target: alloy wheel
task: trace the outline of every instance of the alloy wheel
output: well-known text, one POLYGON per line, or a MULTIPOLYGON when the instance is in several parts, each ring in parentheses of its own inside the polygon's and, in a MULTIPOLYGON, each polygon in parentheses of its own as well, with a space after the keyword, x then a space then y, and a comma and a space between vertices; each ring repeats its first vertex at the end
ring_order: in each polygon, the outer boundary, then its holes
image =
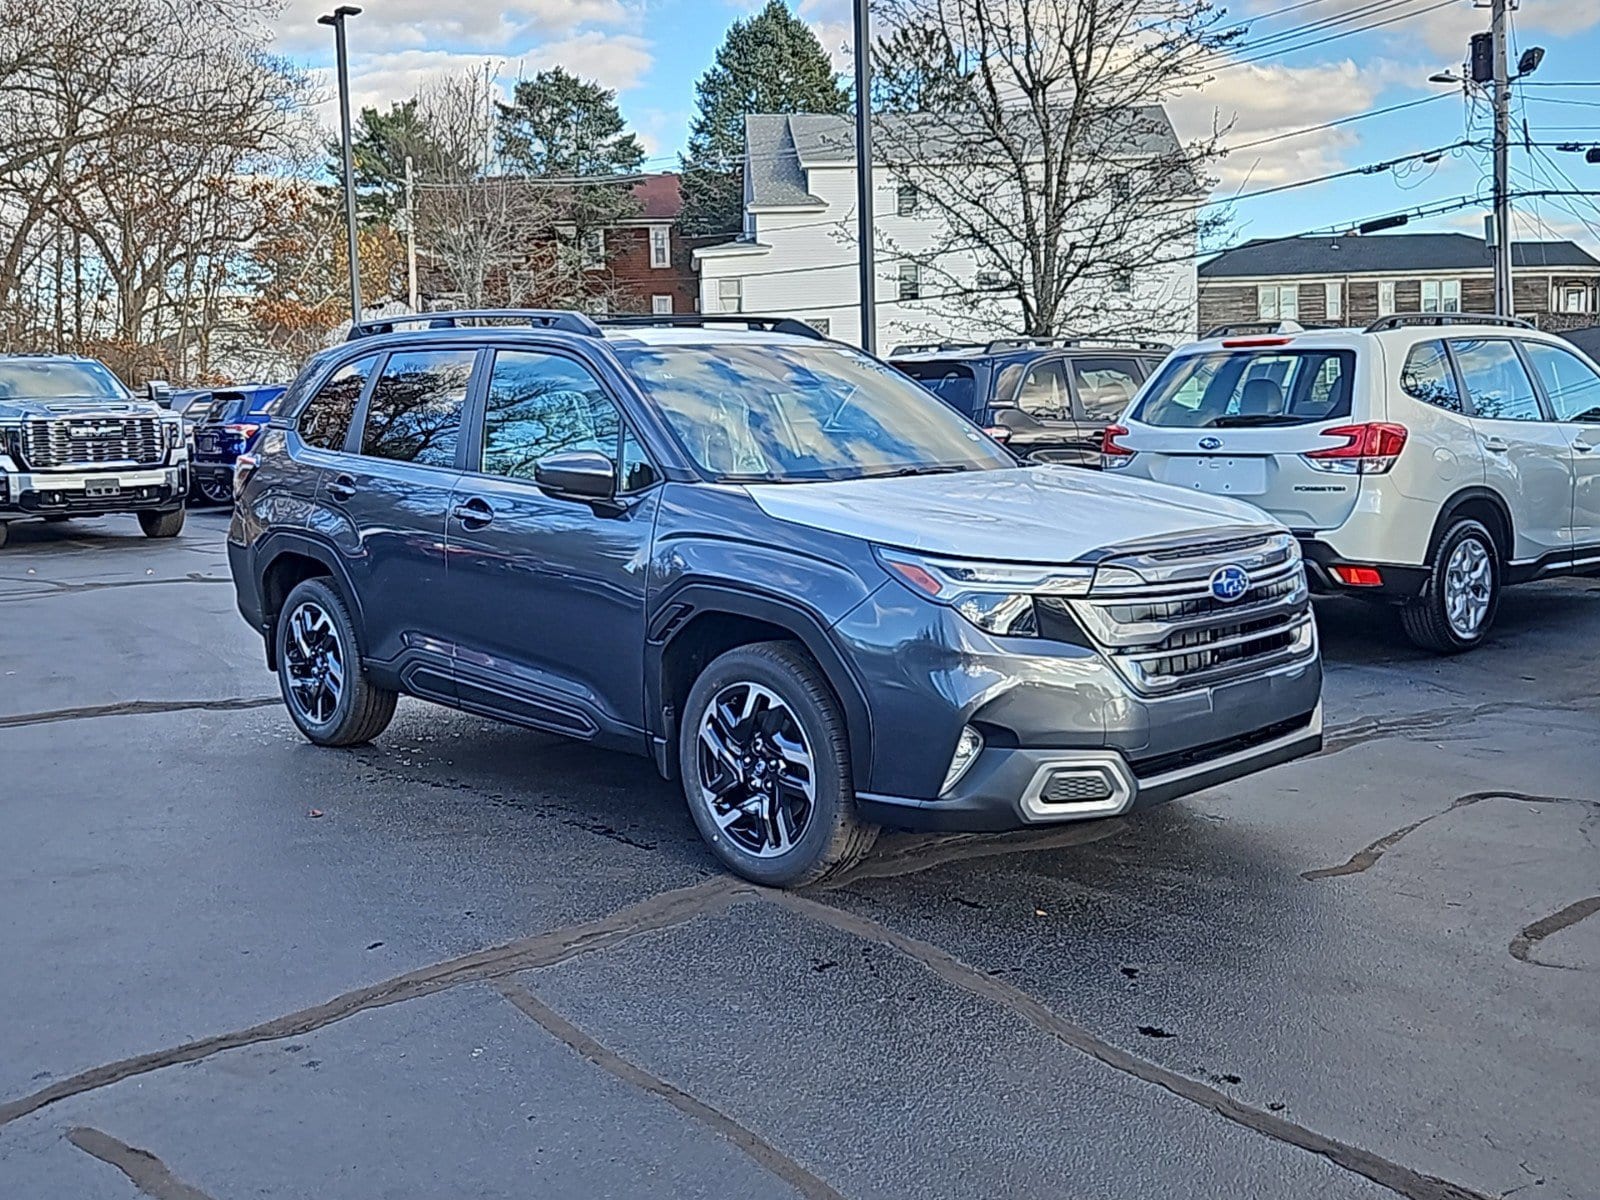
POLYGON ((207 501, 219 505, 230 505, 234 500, 231 480, 220 480, 215 477, 206 477, 198 481, 198 487, 201 494, 207 501))
POLYGON ((325 724, 334 718, 345 687, 344 654, 336 627, 329 613, 313 601, 306 600, 300 603, 288 616, 284 659, 289 685, 289 697, 299 714, 314 724, 325 724))
POLYGON ((1493 565, 1489 550, 1476 537, 1466 537, 1454 548, 1447 563, 1444 581, 1444 594, 1446 615, 1452 630, 1459 638, 1468 639, 1478 636, 1488 616, 1494 588, 1493 565))
POLYGON ((805 833, 815 809, 816 781, 812 748, 796 716, 781 697, 763 685, 738 681, 719 690, 702 712, 697 741, 700 800, 717 826, 741 851, 764 859, 786 854, 805 833))

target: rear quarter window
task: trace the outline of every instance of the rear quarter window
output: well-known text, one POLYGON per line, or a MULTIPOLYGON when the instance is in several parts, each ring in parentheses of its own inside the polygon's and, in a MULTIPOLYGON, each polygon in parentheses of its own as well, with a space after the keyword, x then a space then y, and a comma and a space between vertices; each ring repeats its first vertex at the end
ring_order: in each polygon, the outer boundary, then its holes
POLYGON ((894 364, 898 369, 949 405, 970 418, 975 415, 978 406, 976 373, 967 364, 944 362, 903 362, 894 364))
POLYGON ((1274 349, 1203 352, 1169 359, 1133 413, 1134 419, 1153 426, 1188 428, 1300 425, 1350 416, 1356 357, 1351 349, 1274 349))

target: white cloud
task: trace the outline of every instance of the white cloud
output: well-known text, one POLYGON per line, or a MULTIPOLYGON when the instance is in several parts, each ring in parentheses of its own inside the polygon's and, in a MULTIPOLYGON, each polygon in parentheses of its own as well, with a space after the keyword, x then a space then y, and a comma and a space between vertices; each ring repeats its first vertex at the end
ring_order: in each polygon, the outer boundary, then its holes
POLYGON ((676 159, 673 151, 682 143, 690 115, 687 111, 646 108, 629 114, 631 127, 638 137, 646 152, 645 170, 662 171, 676 169, 676 159))
POLYGON ((590 30, 576 33, 564 39, 539 43, 515 60, 510 69, 516 74, 528 75, 558 66, 573 74, 619 92, 625 92, 638 86, 653 64, 651 42, 634 34, 608 34, 590 30))
MULTIPOLYGON (((475 0, 364 0, 362 13, 346 22, 352 53, 359 47, 388 51, 446 45, 456 49, 475 49, 503 53, 506 47, 536 36, 563 35, 584 26, 627 27, 640 23, 643 5, 637 0, 501 0, 497 3, 481 3, 475 0)), ((319 15, 331 11, 336 0, 288 0, 274 31, 279 52, 302 53, 331 47, 332 32, 316 23, 319 15)))

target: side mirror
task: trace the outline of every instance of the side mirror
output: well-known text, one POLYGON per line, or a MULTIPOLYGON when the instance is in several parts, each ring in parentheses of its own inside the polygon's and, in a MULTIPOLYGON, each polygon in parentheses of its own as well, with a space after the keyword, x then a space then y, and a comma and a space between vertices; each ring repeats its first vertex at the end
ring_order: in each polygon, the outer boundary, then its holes
POLYGON ((992 419, 995 426, 1011 430, 1024 429, 1034 424, 1033 420, 1016 405, 995 405, 992 411, 992 419))
POLYGON ((147 397, 152 402, 165 409, 171 409, 173 400, 173 390, 169 382, 161 380, 152 380, 147 383, 146 388, 147 397))
POLYGON ((554 454, 537 461, 534 471, 535 483, 542 490, 552 495, 590 500, 608 500, 614 498, 616 485, 616 468, 608 457, 596 451, 581 450, 554 454))

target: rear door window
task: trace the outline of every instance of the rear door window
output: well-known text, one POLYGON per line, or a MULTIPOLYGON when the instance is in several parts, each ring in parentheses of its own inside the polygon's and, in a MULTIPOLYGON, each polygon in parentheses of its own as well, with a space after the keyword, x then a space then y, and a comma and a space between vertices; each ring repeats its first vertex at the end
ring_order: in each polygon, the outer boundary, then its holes
POLYGON ((1148 425, 1183 428, 1205 428, 1300 425, 1350 416, 1356 357, 1354 351, 1338 349, 1223 351, 1183 356, 1169 360, 1132 416, 1148 425))
POLYGON ((977 410, 976 377, 972 368, 964 364, 944 361, 894 363, 897 368, 955 409, 968 417, 974 416, 977 410))
POLYGON ((1137 391, 1143 377, 1135 360, 1115 358, 1074 358, 1068 364, 1076 387, 1082 415, 1091 421, 1112 421, 1120 416, 1137 391))
POLYGON ((1450 345, 1475 414, 1478 418, 1513 421, 1542 421, 1544 417, 1534 386, 1512 342, 1505 339, 1452 339, 1450 345))
POLYGON ((1538 342, 1524 342, 1523 346, 1543 385, 1557 421, 1587 423, 1600 422, 1600 377, 1592 367, 1575 354, 1562 348, 1538 342))
POLYGON ((361 447, 362 455, 438 467, 454 466, 458 437, 468 386, 477 351, 469 349, 442 349, 391 353, 371 393, 361 447))
POLYGON ((313 397, 300 417, 299 434, 307 444, 327 450, 339 451, 344 449, 356 409, 363 390, 377 360, 377 355, 369 355, 347 364, 334 372, 313 397))

